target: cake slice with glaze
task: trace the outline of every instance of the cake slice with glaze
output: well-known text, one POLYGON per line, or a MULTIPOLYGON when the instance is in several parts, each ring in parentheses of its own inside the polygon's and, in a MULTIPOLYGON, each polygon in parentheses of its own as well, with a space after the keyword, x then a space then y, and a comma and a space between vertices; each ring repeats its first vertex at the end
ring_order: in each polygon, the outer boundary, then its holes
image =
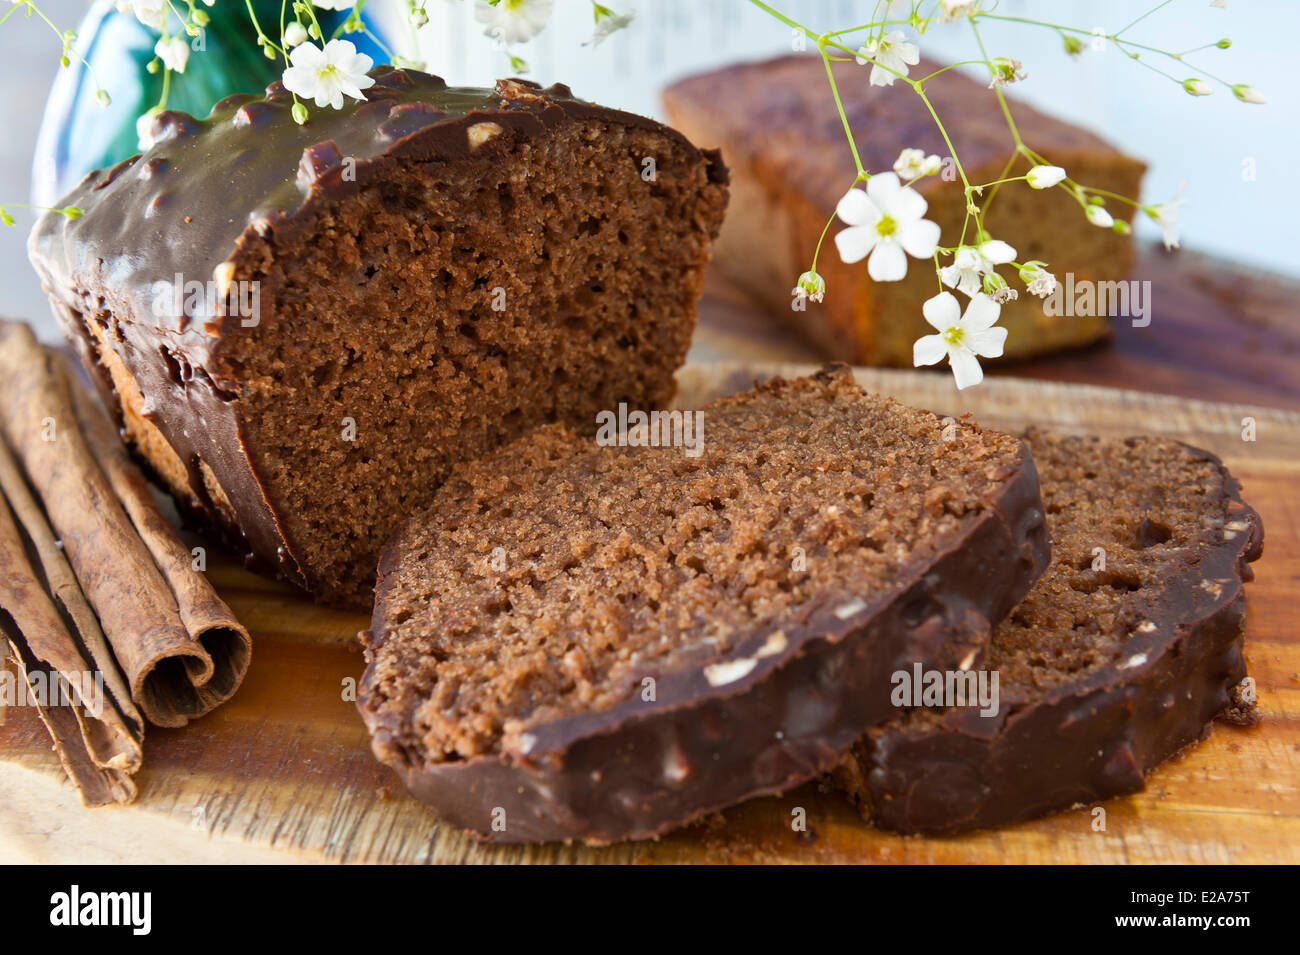
POLYGON ((230 96, 202 120, 172 111, 156 116, 147 152, 89 176, 62 202, 85 210, 76 220, 51 212, 38 221, 28 247, 59 321, 135 449, 188 511, 241 546, 249 560, 332 602, 369 610, 379 550, 400 519, 425 506, 453 466, 549 421, 583 422, 620 402, 651 408, 669 400, 692 334, 703 271, 726 205, 726 171, 720 160, 654 120, 580 101, 566 88, 505 79, 494 90, 449 87, 437 76, 382 67, 362 101, 315 111, 303 126, 293 122, 293 97, 277 83, 263 96, 230 96))
POLYGON ((999 674, 999 713, 987 718, 974 708, 914 709, 865 733, 834 773, 834 780, 857 801, 865 816, 879 828, 908 833, 940 834, 1007 824, 1141 790, 1149 773, 1160 763, 1205 735, 1216 716, 1239 722, 1253 720, 1253 702, 1237 688, 1246 675, 1242 652, 1245 605, 1243 582, 1254 577, 1249 564, 1262 554, 1262 522, 1241 499, 1238 485, 1215 455, 1166 439, 1059 436, 1035 430, 1025 436, 1039 469, 1051 540, 1053 562, 1026 597, 995 630, 983 667, 999 674))
POLYGON ((648 837, 755 795, 780 792, 827 771, 864 729, 892 715, 890 674, 903 666, 968 667, 987 642, 989 626, 1015 605, 1047 563, 1045 528, 1033 461, 1019 440, 867 394, 842 367, 794 381, 776 380, 702 408, 702 447, 602 445, 586 432, 550 425, 454 472, 426 511, 405 523, 384 551, 359 703, 376 755, 443 818, 490 840, 509 841, 581 840, 593 843, 648 837))

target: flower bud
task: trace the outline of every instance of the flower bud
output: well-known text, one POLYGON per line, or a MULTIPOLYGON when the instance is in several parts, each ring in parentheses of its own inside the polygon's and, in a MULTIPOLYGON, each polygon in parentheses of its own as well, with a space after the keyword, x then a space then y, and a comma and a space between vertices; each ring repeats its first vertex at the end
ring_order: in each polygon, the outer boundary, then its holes
POLYGON ((824 280, 817 272, 809 270, 801 274, 798 279, 792 294, 808 298, 815 302, 822 302, 826 288, 824 280))
POLYGON ((1030 169, 1027 175, 1028 184, 1035 189, 1045 189, 1050 188, 1058 184, 1066 178, 1066 171, 1060 166, 1037 165, 1030 169))
POLYGON ((1103 228, 1112 228, 1114 224, 1113 218, 1107 210, 1100 205, 1089 205, 1086 211, 1086 215, 1089 222, 1094 225, 1103 228))
POLYGON ((1236 97, 1243 102, 1257 104, 1265 104, 1267 101, 1264 96, 1248 84, 1237 84, 1232 87, 1233 92, 1236 97))

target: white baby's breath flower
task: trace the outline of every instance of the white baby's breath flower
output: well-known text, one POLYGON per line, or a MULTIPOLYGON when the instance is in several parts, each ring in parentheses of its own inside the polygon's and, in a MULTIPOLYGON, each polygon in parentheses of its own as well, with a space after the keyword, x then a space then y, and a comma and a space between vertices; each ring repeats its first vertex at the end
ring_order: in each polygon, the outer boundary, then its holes
POLYGON ((927 322, 937 330, 938 334, 923 336, 914 343, 914 366, 933 365, 947 356, 959 391, 982 382, 983 373, 977 357, 998 357, 1002 355, 1008 330, 996 325, 1001 307, 983 293, 973 296, 963 315, 957 298, 949 292, 942 292, 923 303, 923 314, 927 322))
POLYGON ((1017 254, 1016 250, 1004 241, 991 239, 983 242, 976 248, 985 260, 993 265, 998 265, 1013 262, 1017 254))
POLYGON ((1027 289, 1030 293, 1043 298, 1051 296, 1055 291, 1058 283, 1056 278, 1051 272, 1040 271, 1028 285, 1027 289))
POLYGON ((482 0, 475 0, 475 19, 485 25, 484 34, 506 47, 529 40, 546 26, 554 7, 554 0, 503 0, 494 6, 482 0))
POLYGON ((860 48, 855 61, 860 65, 865 65, 869 62, 873 63, 869 79, 870 86, 891 86, 898 75, 907 76, 911 65, 919 64, 919 47, 907 41, 902 31, 895 30, 860 48))
POLYGON ((299 45, 307 41, 308 37, 308 33, 305 27, 297 21, 293 21, 286 26, 284 34, 284 43, 291 48, 299 45))
POLYGON ((1163 242, 1167 250, 1180 247, 1180 210, 1185 201, 1183 196, 1187 182, 1181 182, 1173 199, 1163 203, 1145 207, 1143 209, 1161 230, 1163 242))
POLYGON ((145 25, 158 30, 162 29, 167 13, 167 5, 166 0, 131 0, 130 8, 139 21, 145 25))
POLYGON ((1190 78, 1181 83, 1186 92, 1194 96, 1208 96, 1213 92, 1212 88, 1206 83, 1198 78, 1190 78))
POLYGON ((975 12, 978 6, 978 0, 942 0, 941 5, 945 19, 954 19, 968 16, 975 12))
POLYGON ((927 156, 922 150, 913 148, 904 148, 893 165, 894 170, 903 181, 911 181, 926 175, 932 175, 938 173, 942 168, 942 160, 936 155, 927 156))
POLYGON ((592 38, 585 44, 594 47, 599 45, 609 36, 615 32, 628 26, 633 20, 635 16, 635 10, 629 10, 625 15, 620 15, 598 4, 595 7, 596 26, 592 38))
POLYGON ((322 48, 310 43, 304 43, 294 48, 290 54, 290 67, 283 72, 283 81, 285 88, 305 99, 314 99, 318 107, 342 108, 345 95, 358 99, 364 99, 363 90, 373 85, 375 80, 365 74, 374 63, 369 56, 357 52, 352 41, 332 39, 322 48))
POLYGON ((1086 216, 1089 222, 1094 225, 1103 228, 1112 228, 1114 224, 1113 216, 1102 206, 1089 204, 1086 208, 1086 216))
POLYGON ((826 288, 824 279, 814 271, 807 271, 800 275, 791 294, 801 297, 806 297, 817 303, 822 302, 826 288))
POLYGON ((977 246, 960 246, 955 253, 953 263, 940 270, 941 281, 949 287, 955 288, 972 297, 979 292, 983 285, 984 276, 994 272, 994 266, 1015 261, 1016 250, 1001 240, 989 240, 977 246))
POLYGON ((1044 268, 1042 262, 1031 261, 1024 264, 1019 271, 1020 278, 1025 282, 1029 293, 1044 298, 1048 297, 1055 291, 1057 283, 1055 276, 1044 268))
POLYGON ((1027 181, 1031 188, 1038 189, 1046 189, 1056 186, 1066 178, 1066 172, 1061 166, 1037 165, 1030 169, 1027 175, 1027 181))
POLYGON ((982 279, 982 258, 974 248, 969 246, 960 246, 955 253, 953 263, 941 269, 940 274, 942 283, 951 288, 956 288, 968 295, 974 295, 980 290, 982 279))
POLYGON ((155 43, 154 51, 166 68, 177 73, 184 73, 190 54, 190 44, 184 37, 175 36, 165 39, 160 39, 155 43))
POLYGON ((1027 78, 1027 74, 1023 69, 1022 61, 1006 57, 997 57, 992 61, 993 69, 993 76, 989 84, 990 89, 999 86, 1009 85, 1027 78))
POLYGON ((155 115, 158 111, 157 106, 140 115, 136 120, 137 146, 142 151, 149 149, 153 144, 153 139, 151 131, 155 115))
POLYGON ((1248 84, 1237 84, 1232 87, 1234 95, 1240 100, 1247 103, 1258 104, 1265 104, 1267 101, 1261 93, 1248 84))
POLYGON ((899 281, 907 274, 906 254, 919 258, 929 258, 934 254, 940 235, 940 226, 923 218, 927 208, 927 201, 912 188, 901 185, 897 175, 891 172, 871 176, 865 191, 852 188, 837 204, 837 216, 849 226, 834 237, 842 261, 852 264, 869 255, 868 272, 873 281, 899 281))

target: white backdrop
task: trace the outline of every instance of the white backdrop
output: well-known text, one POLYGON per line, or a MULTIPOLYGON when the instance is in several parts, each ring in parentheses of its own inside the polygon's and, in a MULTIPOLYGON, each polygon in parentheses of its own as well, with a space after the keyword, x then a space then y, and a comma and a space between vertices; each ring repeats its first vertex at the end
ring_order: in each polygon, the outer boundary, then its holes
MULTIPOLYGON (((1128 34, 1133 40, 1182 50, 1226 36, 1234 40, 1232 50, 1206 50, 1194 58, 1230 81, 1252 83, 1269 97, 1266 107, 1241 104, 1225 91, 1194 100, 1179 88, 1113 51, 1068 58, 1055 35, 1032 27, 991 23, 982 28, 992 54, 1020 57, 1031 76, 1013 92, 1064 117, 1091 127, 1152 165, 1146 181, 1147 199, 1169 198, 1181 180, 1188 181, 1184 244, 1278 270, 1299 272, 1290 235, 1298 208, 1293 192, 1300 153, 1300 113, 1294 67, 1296 38, 1300 36, 1300 3, 1295 0, 1228 0, 1227 9, 1211 8, 1209 0, 1176 0, 1128 34), (1243 179, 1243 163, 1253 161, 1255 180, 1243 179)), ((635 111, 659 113, 658 92, 663 84, 689 72, 740 59, 759 58, 790 49, 790 31, 744 0, 604 0, 615 9, 638 8, 634 24, 596 48, 583 46, 593 27, 588 0, 558 0, 555 18, 543 34, 520 49, 540 82, 566 81, 580 96, 635 111)), ((26 200, 30 158, 41 105, 57 66, 58 41, 44 28, 15 16, 0 29, 0 202, 26 200)), ((471 0, 428 0, 432 21, 421 32, 421 53, 431 69, 457 84, 486 84, 510 71, 506 56, 494 51, 473 19, 471 0)), ((25 259, 24 242, 32 217, 16 210, 17 228, 0 228, 0 313, 39 320, 48 335, 54 335, 38 285, 25 259)), ((1030 15, 1085 27, 1119 28, 1151 4, 1144 0, 1000 0, 999 13, 1030 15)), ((778 0, 773 4, 816 28, 844 27, 868 19, 875 0, 778 0)), ((934 29, 919 41, 924 54, 947 61, 973 55, 969 29, 958 24, 934 29)), ((43 0, 42 7, 60 26, 75 25, 86 5, 78 0, 43 0)), ((217 0, 217 11, 235 0, 217 0)))

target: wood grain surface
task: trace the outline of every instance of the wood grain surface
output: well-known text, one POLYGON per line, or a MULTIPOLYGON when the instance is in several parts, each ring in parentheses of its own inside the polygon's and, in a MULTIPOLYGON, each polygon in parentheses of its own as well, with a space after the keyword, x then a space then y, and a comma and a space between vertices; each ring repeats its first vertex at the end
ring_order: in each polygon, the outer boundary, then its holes
MULTIPOLYGON (((867 828, 839 795, 809 785, 780 797, 758 799, 662 839, 595 850, 572 846, 485 847, 436 822, 370 754, 366 732, 344 690, 364 669, 355 636, 367 618, 318 607, 287 587, 248 573, 226 560, 214 561, 209 576, 254 636, 253 660, 245 684, 229 703, 183 730, 150 730, 138 802, 129 807, 82 810, 34 713, 25 707, 0 711, 0 860, 106 862, 863 862, 1300 862, 1300 639, 1293 624, 1300 571, 1300 414, 1268 408, 1266 388, 1256 404, 1228 404, 1000 376, 959 395, 946 374, 860 369, 858 379, 866 386, 948 414, 971 410, 987 426, 1016 429, 1033 422, 1081 432, 1166 434, 1211 449, 1225 458, 1264 520, 1267 546, 1248 591, 1247 658, 1259 688, 1263 721, 1251 729, 1216 725, 1209 739, 1160 767, 1142 794, 1106 802, 1106 831, 1093 831, 1091 813, 1081 809, 1015 827, 945 839, 907 838, 867 828), (806 809, 809 832, 791 831, 791 810, 806 809), (1255 419, 1257 441, 1242 440, 1242 420, 1255 419)), ((694 364, 681 371, 680 403, 690 407, 780 370, 793 375, 808 368, 744 364, 694 364)))

